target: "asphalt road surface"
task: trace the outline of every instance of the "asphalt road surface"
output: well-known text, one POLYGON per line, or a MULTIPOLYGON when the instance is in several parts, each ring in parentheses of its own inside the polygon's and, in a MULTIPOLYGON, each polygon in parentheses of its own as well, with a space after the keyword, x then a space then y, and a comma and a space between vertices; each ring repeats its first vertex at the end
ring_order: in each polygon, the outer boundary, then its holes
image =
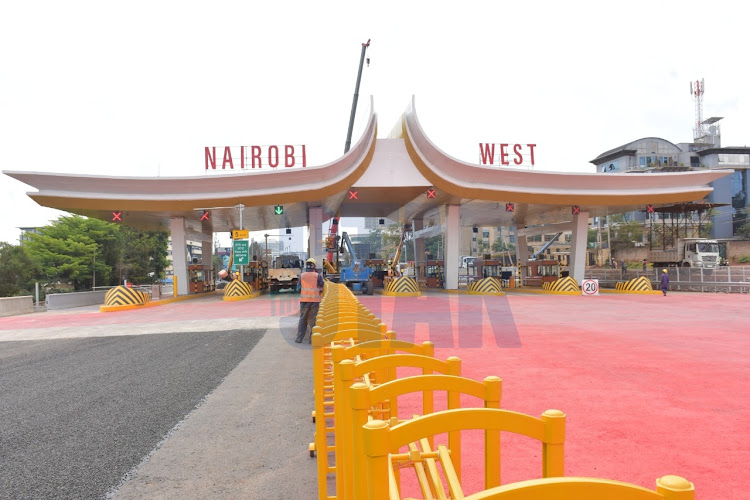
POLYGON ((0 498, 17 499, 70 498, 101 498, 119 484, 124 475, 139 464, 171 430, 199 405, 248 354, 264 335, 265 329, 237 329, 227 331, 4 342, 0 342, 0 498))

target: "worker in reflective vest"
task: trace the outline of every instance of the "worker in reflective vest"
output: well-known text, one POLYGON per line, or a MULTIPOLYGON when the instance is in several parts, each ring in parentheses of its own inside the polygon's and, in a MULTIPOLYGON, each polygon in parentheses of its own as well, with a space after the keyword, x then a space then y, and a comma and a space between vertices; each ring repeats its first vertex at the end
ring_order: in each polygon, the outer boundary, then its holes
POLYGON ((311 336, 317 315, 322 292, 324 285, 322 274, 318 273, 316 267, 316 262, 313 258, 309 258, 306 262, 306 271, 300 275, 298 283, 298 288, 300 292, 300 315, 295 343, 301 343, 309 332, 311 336))

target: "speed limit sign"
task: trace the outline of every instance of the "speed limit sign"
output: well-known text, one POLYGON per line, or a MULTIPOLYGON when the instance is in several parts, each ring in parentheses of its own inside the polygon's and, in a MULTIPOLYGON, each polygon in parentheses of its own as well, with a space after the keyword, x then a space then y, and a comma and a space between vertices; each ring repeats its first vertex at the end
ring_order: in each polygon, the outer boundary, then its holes
POLYGON ((599 287, 597 279, 584 279, 582 282, 582 295, 588 295, 586 296, 595 295, 599 295, 599 287))

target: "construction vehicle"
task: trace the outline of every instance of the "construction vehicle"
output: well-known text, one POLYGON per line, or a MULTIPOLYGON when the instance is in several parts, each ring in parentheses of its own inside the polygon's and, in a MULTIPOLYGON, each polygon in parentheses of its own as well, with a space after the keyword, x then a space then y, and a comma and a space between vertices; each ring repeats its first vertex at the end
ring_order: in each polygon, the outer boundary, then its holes
POLYGON ((296 291, 297 284, 305 262, 296 254, 283 254, 276 257, 273 263, 273 267, 268 269, 268 277, 269 289, 271 293, 277 293, 283 290, 287 290, 296 291))
POLYGON ((359 291, 368 295, 373 295, 374 285, 371 279, 373 272, 373 268, 357 258, 356 252, 347 232, 342 232, 342 243, 340 253, 344 255, 344 246, 348 254, 347 262, 339 267, 338 278, 339 282, 343 283, 354 292, 359 291))
POLYGON ((672 267, 692 267, 708 269, 713 269, 720 265, 721 262, 720 253, 718 240, 697 238, 677 238, 675 247, 663 249, 652 249, 649 253, 649 260, 655 268, 672 267))
POLYGON ((395 277, 401 276, 401 271, 399 266, 399 262, 405 241, 407 235, 411 229, 411 226, 407 225, 404 225, 402 232, 400 241, 397 247, 393 258, 389 260, 384 270, 388 273, 388 276, 395 277))

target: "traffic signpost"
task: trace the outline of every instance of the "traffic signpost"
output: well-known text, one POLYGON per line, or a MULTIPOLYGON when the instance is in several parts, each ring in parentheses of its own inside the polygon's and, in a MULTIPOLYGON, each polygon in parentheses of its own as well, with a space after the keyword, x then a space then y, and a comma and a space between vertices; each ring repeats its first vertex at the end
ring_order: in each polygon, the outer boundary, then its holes
POLYGON ((598 279, 583 279, 581 288, 582 292, 582 295, 586 296, 599 295, 599 288, 598 279))
POLYGON ((249 230, 243 230, 239 229, 241 230, 233 230, 232 233, 232 239, 235 240, 244 239, 248 239, 249 237, 249 230))
POLYGON ((233 264, 242 266, 249 264, 249 242, 246 240, 233 240, 233 264))

